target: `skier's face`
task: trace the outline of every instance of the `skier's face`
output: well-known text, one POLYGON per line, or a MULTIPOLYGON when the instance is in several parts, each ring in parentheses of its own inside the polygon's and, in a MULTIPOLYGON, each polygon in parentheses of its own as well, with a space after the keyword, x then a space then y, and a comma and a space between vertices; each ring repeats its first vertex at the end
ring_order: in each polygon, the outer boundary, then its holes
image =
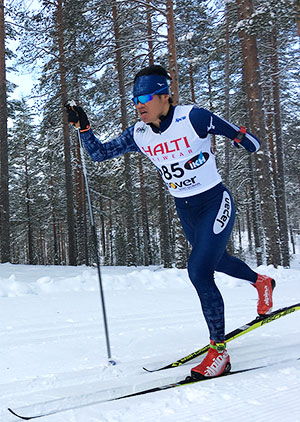
POLYGON ((139 102, 135 107, 138 112, 141 119, 144 123, 151 123, 158 127, 159 127, 160 123, 160 116, 167 114, 169 109, 169 94, 163 94, 161 95, 153 95, 152 99, 144 104, 139 102))

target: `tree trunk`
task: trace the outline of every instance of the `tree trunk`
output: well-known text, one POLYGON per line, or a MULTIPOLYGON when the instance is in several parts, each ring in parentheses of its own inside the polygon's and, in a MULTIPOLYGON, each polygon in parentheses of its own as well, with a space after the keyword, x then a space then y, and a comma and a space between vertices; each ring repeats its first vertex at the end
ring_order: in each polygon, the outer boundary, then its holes
POLYGON ((172 263, 170 250, 169 233, 169 227, 166 207, 165 194, 163 187, 163 182, 161 177, 158 173, 158 185, 159 205, 159 209, 160 237, 161 258, 165 268, 172 268, 172 263))
POLYGON ((65 266, 66 264, 66 259, 65 242, 65 237, 64 233, 63 224, 61 223, 59 224, 60 240, 61 257, 61 261, 65 266))
POLYGON ((296 15, 297 31, 299 38, 300 36, 300 1, 298 0, 296 0, 295 3, 296 15))
MULTIPOLYGON (((226 20, 225 51, 225 118, 228 122, 230 119, 230 113, 229 92, 229 65, 230 61, 229 40, 229 34, 230 4, 226 2, 226 20)), ((229 153, 230 143, 227 138, 225 141, 225 160, 224 181, 226 186, 230 187, 230 160, 229 153)))
MULTIPOLYGON (((210 61, 208 59, 207 67, 208 83, 209 99, 210 111, 212 112, 214 111, 213 102, 212 84, 211 71, 210 61)), ((211 136, 212 144, 212 150, 215 155, 216 152, 216 137, 213 133, 211 136)))
MULTIPOLYGON (((163 263, 164 267, 168 268, 171 266, 171 262, 170 255, 167 250, 169 242, 169 234, 166 230, 167 212, 166 202, 165 197, 165 193, 163 189, 163 183, 159 174, 158 186, 159 206, 159 236, 161 255, 161 259, 163 263)), ((149 224, 149 219, 147 215, 147 226, 143 229, 148 231, 143 235, 148 237, 148 248, 149 262, 152 263, 152 252, 155 249, 151 247, 149 224)), ((148 34, 150 40, 153 36, 152 32, 151 21, 150 19, 148 29, 148 34)), ((172 77, 171 69, 172 65, 172 61, 169 48, 169 57, 170 73, 173 80, 174 74, 172 77)), ((149 64, 152 65, 154 64, 154 59, 153 55, 149 55, 149 64)), ((168 44, 169 47, 171 47, 171 38, 168 30, 168 42, 170 41, 170 45, 168 44)), ((149 51, 151 51, 152 45, 148 40, 148 45, 149 51)), ((146 197, 146 191, 143 195, 144 195, 144 201, 146 197)), ((147 212, 147 208, 144 208, 143 212, 147 212)), ((171 8, 170 13, 173 13, 173 8, 171 8)), ((173 93, 173 88, 171 85, 171 90, 173 93)), ((172 17, 170 17, 170 21, 172 22, 172 17)), ((173 31, 174 29, 174 21, 173 23, 173 31)), ((175 58, 176 56, 176 49, 175 51, 175 58)), ((143 208, 146 205, 142 205, 143 208)), ((178 91, 178 84, 177 89, 178 91)), ((173 99, 174 102, 174 96, 173 99)))
POLYGON ((33 230, 32 225, 31 208, 30 204, 31 200, 30 191, 29 168, 28 168, 27 145, 26 139, 25 137, 24 146, 24 153, 25 175, 25 192, 26 210, 27 230, 28 252, 28 263, 32 265, 35 264, 33 248, 33 230))
POLYGON ((87 246, 86 231, 86 224, 85 226, 86 218, 86 208, 85 193, 84 176, 82 170, 82 166, 80 150, 79 142, 77 142, 76 147, 76 167, 74 173, 75 186, 76 198, 76 207, 77 211, 76 216, 77 235, 78 255, 78 262, 80 265, 88 263, 87 246))
MULTIPOLYGON (((279 233, 274 198, 274 188, 270 172, 268 152, 264 143, 266 138, 265 121, 260 75, 257 45, 255 35, 248 34, 244 29, 240 29, 239 33, 242 49, 243 63, 243 67, 248 103, 251 131, 257 134, 261 141, 261 149, 256 155, 256 163, 258 179, 258 186, 260 194, 262 217, 266 241, 266 254, 267 264, 279 265, 281 260, 279 244, 279 233)), ((253 4, 253 0, 236 0, 238 11, 239 21, 250 19, 254 12, 253 4)))
POLYGON ((154 58, 153 43, 152 24, 151 15, 151 11, 150 0, 147 0, 146 16, 147 20, 147 30, 148 42, 148 46, 149 54, 148 52, 149 61, 150 65, 154 64, 154 58))
POLYGON ((60 264, 59 249, 57 231, 57 227, 55 209, 54 188, 52 172, 52 164, 50 160, 50 178, 49 182, 50 186, 50 192, 51 212, 52 225, 53 243, 53 261, 54 265, 58 265, 60 264))
POLYGON ((187 267, 188 255, 188 243, 180 223, 177 218, 175 221, 175 264, 176 268, 183 269, 187 267))
POLYGON ((102 254, 103 258, 104 258, 104 262, 106 262, 107 249, 106 242, 105 223, 103 209, 103 203, 101 199, 101 197, 99 200, 100 216, 101 235, 102 254))
POLYGON ((142 158, 140 155, 138 158, 139 165, 140 187, 140 192, 142 211, 142 217, 143 243, 144 265, 147 266, 152 263, 151 251, 150 238, 149 225, 148 214, 147 201, 146 192, 144 184, 144 178, 143 169, 142 158))
POLYGON ((288 233, 287 209, 286 206, 286 196, 284 160, 283 152, 282 137, 281 111, 280 100, 280 91, 279 72, 278 57, 277 34, 277 30, 275 24, 274 24, 272 32, 271 69, 271 76, 273 93, 274 115, 275 136, 276 142, 277 173, 277 189, 276 196, 278 200, 278 212, 282 259, 282 265, 285 267, 289 267, 290 263, 288 233))
POLYGON ((263 265, 263 258, 262 260, 263 255, 262 240, 260 234, 259 224, 258 205, 256 187, 256 182, 254 174, 254 166, 253 162, 254 160, 252 156, 249 156, 248 163, 249 161, 249 166, 250 172, 249 170, 250 180, 250 199, 251 221, 252 221, 254 241, 256 257, 257 266, 263 265))
MULTIPOLYGON (((134 219, 132 191, 132 182, 130 160, 129 154, 124 154, 124 162, 125 166, 124 173, 125 188, 126 214, 127 248, 126 246, 127 260, 127 266, 136 265, 136 242, 134 226, 134 219)), ((116 54, 116 63, 118 74, 119 91, 121 103, 121 116, 122 130, 126 130, 128 118, 127 120, 126 93, 125 88, 123 63, 121 49, 117 9, 115 1, 112 7, 114 27, 116 54)))
POLYGON ((274 140, 273 131, 273 125, 274 121, 273 116, 272 97, 271 88, 268 84, 268 86, 266 86, 264 90, 267 116, 266 123, 268 132, 267 135, 268 144, 270 156, 270 161, 272 169, 272 173, 274 182, 275 190, 277 192, 276 184, 277 178, 277 172, 275 154, 274 140))
POLYGON ((292 246, 292 252, 295 256, 296 252, 295 241, 293 233, 293 230, 291 226, 290 228, 290 238, 292 246))
POLYGON ((246 211, 246 216, 247 234, 248 240, 249 250, 250 254, 253 250, 252 243, 252 227, 251 223, 250 214, 249 206, 247 206, 246 211))
POLYGON ((66 75, 64 61, 64 49, 63 26, 63 0, 57 0, 57 31, 59 54, 59 64, 60 86, 60 90, 61 110, 63 118, 64 157, 65 159, 65 179, 67 203, 67 215, 68 237, 68 251, 69 265, 77 265, 76 243, 75 228, 74 206, 73 193, 72 167, 71 160, 71 154, 69 130, 67 116, 64 110, 64 105, 67 100, 66 75))
POLYGON ((171 91, 173 95, 173 101, 174 105, 178 104, 179 98, 179 90, 178 69, 177 64, 176 43, 175 30, 174 19, 173 0, 166 0, 166 12, 168 31, 167 33, 168 41, 169 69, 170 75, 172 79, 171 84, 171 91))
POLYGON ((4 0, 0 0, 0 123, 0 161, 1 174, 0 197, 0 248, 1 262, 10 262, 10 230, 9 207, 9 182, 8 159, 7 121, 7 108, 6 85, 6 73, 5 50, 5 30, 4 7, 4 0))
POLYGON ((191 99, 192 103, 195 103, 195 94, 194 81, 194 77, 193 66, 191 62, 189 65, 189 77, 190 85, 191 99))
POLYGON ((113 243, 113 223, 112 206, 112 202, 113 201, 109 200, 109 223, 108 227, 109 239, 109 247, 110 251, 109 255, 110 259, 109 258, 108 264, 112 266, 114 263, 113 243))

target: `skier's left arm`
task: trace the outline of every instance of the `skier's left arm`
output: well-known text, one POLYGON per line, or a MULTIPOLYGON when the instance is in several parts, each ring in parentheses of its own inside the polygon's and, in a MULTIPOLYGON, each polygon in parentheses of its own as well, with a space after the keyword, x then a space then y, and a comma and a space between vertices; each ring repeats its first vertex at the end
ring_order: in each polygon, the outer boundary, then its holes
POLYGON ((238 146, 240 145, 250 152, 255 152, 259 150, 260 146, 260 140, 255 136, 249 132, 243 127, 238 126, 229 122, 206 109, 194 106, 190 113, 190 120, 194 128, 198 135, 202 138, 206 137, 208 133, 210 134, 221 135, 225 136, 233 140, 235 145, 238 146))

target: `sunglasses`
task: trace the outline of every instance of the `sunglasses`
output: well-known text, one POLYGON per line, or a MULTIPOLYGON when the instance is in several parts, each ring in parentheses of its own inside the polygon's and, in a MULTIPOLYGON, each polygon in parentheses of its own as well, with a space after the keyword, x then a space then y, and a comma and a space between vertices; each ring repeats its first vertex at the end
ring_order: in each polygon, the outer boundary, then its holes
POLYGON ((157 90, 150 94, 146 94, 134 97, 132 99, 135 105, 138 105, 139 101, 142 104, 144 104, 152 100, 154 95, 157 94, 167 88, 166 87, 165 85, 164 87, 158 90, 157 90))

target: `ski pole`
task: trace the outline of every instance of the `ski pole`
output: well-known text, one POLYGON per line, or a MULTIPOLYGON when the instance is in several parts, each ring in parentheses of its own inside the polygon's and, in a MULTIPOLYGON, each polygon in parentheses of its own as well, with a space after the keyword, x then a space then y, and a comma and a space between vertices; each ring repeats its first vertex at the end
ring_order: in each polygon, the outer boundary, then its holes
POLYGON ((100 261, 98 243, 97 236, 92 207, 89 186, 86 167, 82 142, 80 135, 80 128, 76 128, 78 138, 80 154, 82 164, 82 168, 84 176, 88 204, 90 219, 93 241, 96 257, 97 268, 99 284, 100 292, 100 296, 102 309, 103 319, 106 341, 107 352, 109 364, 114 365, 117 363, 111 358, 111 351, 109 337, 107 318, 106 311, 104 296, 100 265, 100 261))

